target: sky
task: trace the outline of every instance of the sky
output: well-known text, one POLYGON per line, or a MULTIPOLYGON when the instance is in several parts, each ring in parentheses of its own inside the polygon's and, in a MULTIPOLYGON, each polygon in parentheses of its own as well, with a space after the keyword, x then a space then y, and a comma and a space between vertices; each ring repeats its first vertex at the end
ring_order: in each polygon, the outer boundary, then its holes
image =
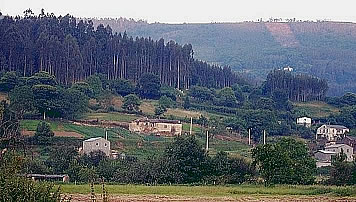
POLYGON ((267 21, 270 17, 283 19, 290 18, 296 18, 302 20, 326 20, 356 22, 356 0, 350 0, 269 0, 201 0, 98 0, 94 1, 90 0, 0 0, 0 10, 3 14, 12 15, 22 15, 24 10, 31 8, 35 14, 38 14, 43 7, 47 12, 57 15, 61 15, 70 14, 77 17, 106 17, 117 18, 121 17, 132 18, 138 20, 146 20, 151 23, 155 22, 168 23, 199 23, 222 22, 238 22, 256 20, 262 18, 267 21))

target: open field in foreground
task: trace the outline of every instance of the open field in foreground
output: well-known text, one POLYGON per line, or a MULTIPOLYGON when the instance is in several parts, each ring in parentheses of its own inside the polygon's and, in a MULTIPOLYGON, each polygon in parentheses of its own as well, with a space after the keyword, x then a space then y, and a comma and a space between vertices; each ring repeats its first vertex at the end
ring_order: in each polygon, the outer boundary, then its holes
MULTIPOLYGON (((316 185, 310 186, 290 186, 286 185, 282 186, 266 187, 259 185, 243 185, 221 186, 155 186, 133 185, 106 185, 107 190, 111 201, 237 201, 291 201, 356 201, 356 187, 352 187, 320 186, 316 185)), ((63 192, 72 195, 74 201, 80 201, 89 199, 90 187, 89 185, 76 185, 66 184, 61 186, 63 192)), ((101 198, 101 185, 95 185, 96 197, 101 198)))

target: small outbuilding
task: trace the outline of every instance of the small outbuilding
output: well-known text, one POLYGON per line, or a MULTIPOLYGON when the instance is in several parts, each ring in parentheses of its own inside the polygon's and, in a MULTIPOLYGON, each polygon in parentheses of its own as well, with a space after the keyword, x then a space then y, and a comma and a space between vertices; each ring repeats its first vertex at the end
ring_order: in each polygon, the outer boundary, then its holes
POLYGON ((88 154, 94 151, 101 151, 105 153, 107 157, 111 155, 110 143, 111 142, 106 139, 101 137, 97 137, 95 138, 91 138, 83 141, 83 148, 82 150, 84 154, 88 154))

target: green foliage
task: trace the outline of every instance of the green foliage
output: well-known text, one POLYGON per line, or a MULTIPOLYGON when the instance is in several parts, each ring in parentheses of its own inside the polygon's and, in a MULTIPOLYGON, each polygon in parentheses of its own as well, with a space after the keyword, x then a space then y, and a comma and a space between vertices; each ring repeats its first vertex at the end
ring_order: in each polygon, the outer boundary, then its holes
POLYGON ((42 121, 37 125, 37 127, 36 131, 35 136, 49 137, 53 137, 54 135, 53 130, 52 132, 49 124, 49 123, 42 121))
POLYGON ((125 95, 133 94, 135 91, 135 86, 131 81, 123 79, 117 79, 119 80, 114 80, 110 82, 110 87, 113 91, 122 96, 127 96, 125 95))
POLYGON ((351 163, 346 161, 347 157, 342 151, 341 153, 334 156, 332 156, 332 164, 330 172, 330 176, 329 183, 335 185, 347 185, 356 184, 356 163, 355 159, 353 163, 351 163))
POLYGON ((272 110, 274 110, 276 106, 276 104, 274 100, 269 98, 264 97, 260 97, 262 98, 259 98, 257 102, 256 101, 255 109, 272 110))
POLYGON ((172 87, 166 85, 162 85, 164 86, 161 86, 160 90, 161 94, 161 96, 166 96, 174 101, 176 101, 177 97, 181 97, 183 96, 181 92, 178 90, 172 87))
POLYGON ((0 136, 1 140, 0 143, 1 143, 0 147, 2 147, 17 141, 18 140, 20 135, 19 128, 19 122, 14 112, 11 111, 9 105, 5 102, 7 101, 0 101, 0 136))
POLYGON ((58 90, 56 87, 49 85, 45 85, 42 84, 38 85, 34 85, 32 88, 33 93, 35 97, 35 101, 34 106, 41 112, 47 112, 55 109, 57 107, 56 106, 55 102, 58 96, 58 90))
POLYGON ((130 94, 126 96, 125 95, 123 103, 122 108, 127 110, 130 111, 138 111, 139 109, 140 104, 141 104, 140 100, 137 96, 133 94, 130 94))
POLYGON ((56 173, 63 173, 67 170, 69 169, 69 165, 71 164, 78 154, 76 149, 74 147, 70 146, 60 146, 62 147, 58 147, 52 148, 49 154, 49 158, 47 159, 46 164, 47 165, 52 168, 53 172, 56 173))
POLYGON ((264 179, 267 185, 274 184, 310 184, 314 183, 314 174, 316 170, 315 160, 309 155, 308 147, 303 143, 292 139, 283 138, 272 144, 260 145, 253 149, 252 152, 254 163, 258 168, 260 173, 264 179))
POLYGON ((159 104, 159 105, 155 107, 155 114, 156 116, 160 116, 166 112, 167 112, 167 107, 164 105, 159 104))
POLYGON ((38 144, 49 144, 47 143, 51 142, 53 135, 54 137, 54 133, 51 129, 49 123, 42 121, 37 125, 36 131, 34 137, 34 138, 38 144))
POLYGON ((88 83, 88 85, 89 85, 94 97, 98 97, 103 91, 103 85, 101 80, 99 76, 97 75, 93 75, 91 76, 86 79, 86 83, 88 83))
POLYGON ((209 162, 209 166, 211 169, 209 172, 208 179, 213 181, 218 184, 238 184, 242 183, 246 181, 254 174, 254 170, 250 163, 244 159, 240 157, 236 158, 229 157, 227 153, 223 152, 218 152, 209 162))
POLYGON ((41 71, 37 73, 36 73, 32 76, 27 78, 27 85, 31 86, 38 85, 43 85, 56 86, 57 84, 55 76, 49 74, 48 72, 41 71))
POLYGON ((184 99, 183 108, 185 109, 189 109, 191 106, 189 96, 186 96, 184 99))
POLYGON ((166 108, 170 108, 174 107, 175 104, 173 100, 165 95, 161 96, 158 103, 160 103, 158 104, 166 108))
POLYGON ((5 92, 9 92, 13 89, 14 89, 17 84, 18 86, 19 80, 19 79, 15 72, 11 71, 12 72, 6 72, 0 79, 0 91, 5 92))
POLYGON ((59 97, 56 100, 56 107, 60 117, 71 119, 77 118, 79 117, 86 112, 87 112, 89 103, 88 97, 80 91, 71 88, 69 89, 60 89, 59 93, 59 97))
POLYGON ((218 91, 218 103, 221 105, 228 107, 235 107, 237 104, 237 99, 236 99, 234 91, 229 86, 218 91))
POLYGON ((33 93, 31 88, 27 86, 19 86, 21 87, 16 87, 11 91, 9 96, 11 105, 10 106, 12 110, 14 110, 19 118, 22 118, 25 113, 30 111, 34 110, 34 107, 35 97, 33 93))
POLYGON ((214 96, 210 89, 209 89, 205 87, 195 86, 193 86, 189 89, 188 94, 188 95, 197 99, 201 101, 212 101, 214 97, 214 96))
POLYGON ((72 83, 71 89, 80 91, 82 93, 88 97, 90 98, 94 98, 94 94, 93 90, 89 85, 88 83, 84 82, 77 82, 73 84, 72 83))
POLYGON ((12 153, 8 152, 0 156, 0 170, 1 168, 0 177, 0 201, 26 201, 31 202, 42 201, 55 202, 60 200, 60 194, 59 190, 53 190, 54 186, 50 184, 38 182, 35 182, 23 176, 20 172, 24 162, 22 157, 12 153))
POLYGON ((192 183, 201 181, 204 175, 205 169, 207 165, 207 157, 205 152, 194 137, 194 136, 180 136, 176 137, 175 141, 166 148, 165 153, 163 158, 165 163, 163 170, 164 169, 166 180, 167 182, 178 183, 192 183))
POLYGON ((157 76, 158 75, 146 73, 148 74, 143 74, 140 78, 137 85, 139 95, 143 98, 154 99, 156 99, 160 97, 160 78, 157 76))
POLYGON ((273 98, 278 96, 278 99, 274 99, 278 105, 279 104, 278 100, 283 96, 279 95, 274 95, 277 89, 278 94, 281 94, 281 91, 285 93, 284 97, 292 101, 300 101, 302 102, 316 100, 321 100, 325 97, 328 86, 326 81, 306 74, 301 74, 295 75, 288 71, 280 70, 274 70, 269 73, 263 87, 264 94, 268 95, 272 95, 273 98))

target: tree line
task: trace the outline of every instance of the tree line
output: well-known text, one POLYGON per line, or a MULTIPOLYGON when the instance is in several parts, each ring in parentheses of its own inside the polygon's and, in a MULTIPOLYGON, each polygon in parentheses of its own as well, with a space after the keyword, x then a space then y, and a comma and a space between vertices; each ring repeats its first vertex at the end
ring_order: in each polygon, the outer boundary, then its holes
POLYGON ((294 101, 303 102, 317 100, 321 100, 325 97, 328 87, 326 80, 321 79, 305 74, 292 74, 291 72, 282 70, 273 70, 267 75, 267 79, 264 85, 264 93, 271 95, 276 91, 282 91, 287 94, 289 100, 294 101))
POLYGON ((101 24, 95 28, 92 21, 78 20, 74 17, 69 15, 56 17, 53 13, 45 13, 43 9, 38 16, 29 9, 24 12, 24 17, 17 17, 5 16, 0 22, 0 72, 15 71, 24 76, 31 76, 37 72, 44 71, 56 76, 58 83, 67 85, 83 80, 92 75, 98 73, 104 74, 108 80, 119 79, 127 79, 137 82, 144 73, 151 73, 159 76, 162 84, 181 89, 186 89, 193 85, 199 85, 219 88, 231 85, 243 79, 236 74, 228 67, 222 67, 194 59, 192 45, 188 44, 180 45, 173 41, 166 42, 162 39, 155 41, 150 38, 129 37, 126 33, 113 33, 109 25, 105 27, 101 24))

